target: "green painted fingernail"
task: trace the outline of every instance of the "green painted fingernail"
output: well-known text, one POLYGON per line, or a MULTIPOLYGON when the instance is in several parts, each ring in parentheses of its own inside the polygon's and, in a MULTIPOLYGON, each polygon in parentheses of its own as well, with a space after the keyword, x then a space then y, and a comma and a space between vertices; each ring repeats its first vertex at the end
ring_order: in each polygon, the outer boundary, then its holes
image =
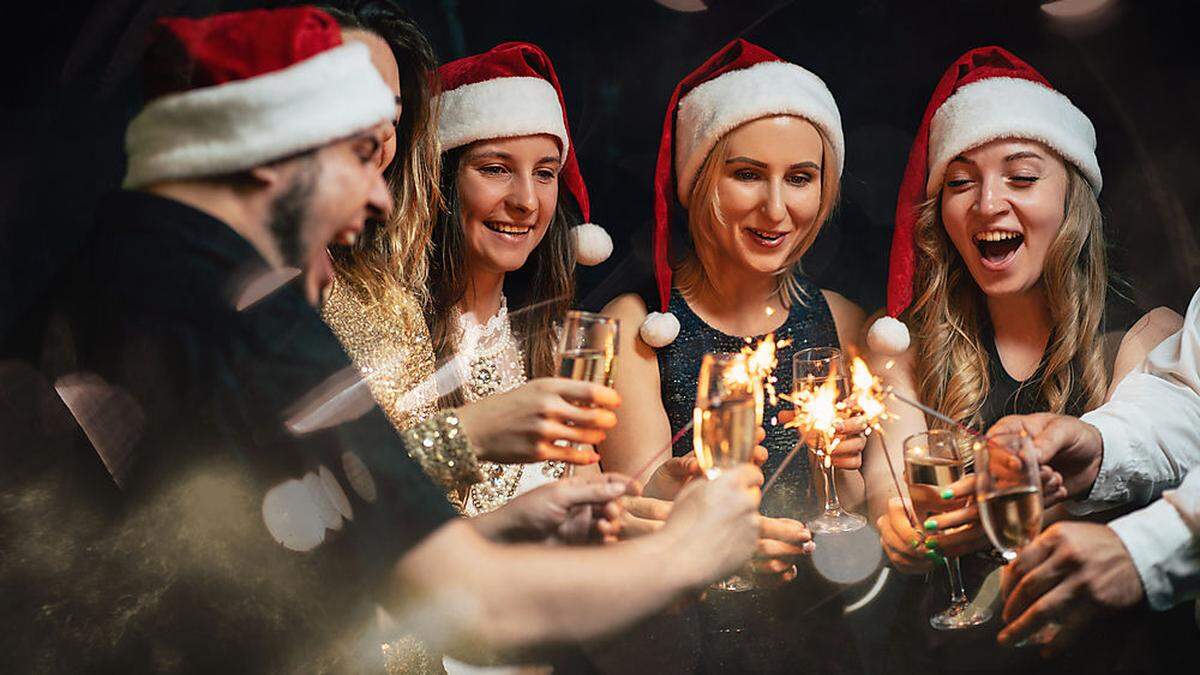
POLYGON ((925 545, 927 549, 932 550, 936 550, 938 546, 936 539, 931 538, 925 541, 925 545))
POLYGON ((928 560, 936 562, 941 558, 941 554, 936 551, 931 550, 926 552, 925 556, 928 560))
POLYGON ((935 519, 930 518, 924 522, 924 528, 928 531, 932 531, 937 530, 937 523, 935 519))
POLYGON ((915 549, 919 548, 921 544, 921 540, 919 539, 913 539, 911 543, 913 549, 915 549))
POLYGON ((940 493, 941 498, 944 500, 948 500, 953 498, 954 494, 952 489, 947 488, 940 493))

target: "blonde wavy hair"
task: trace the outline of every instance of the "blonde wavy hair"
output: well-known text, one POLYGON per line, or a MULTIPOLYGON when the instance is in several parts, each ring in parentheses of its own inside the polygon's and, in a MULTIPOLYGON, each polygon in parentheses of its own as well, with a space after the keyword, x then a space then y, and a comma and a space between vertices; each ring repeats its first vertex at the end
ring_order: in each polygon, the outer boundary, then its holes
MULTIPOLYGON (((712 285, 712 279, 706 270, 719 270, 720 252, 712 233, 715 228, 728 226, 722 216, 718 188, 728 150, 730 132, 720 138, 709 153, 699 171, 689 199, 690 208, 687 212, 687 225, 692 245, 674 271, 677 287, 684 296, 689 296, 705 284, 712 285)), ((836 206, 840 191, 840 181, 822 168, 820 206, 812 226, 796 245, 784 265, 775 274, 778 280, 777 292, 784 306, 789 307, 793 302, 804 303, 803 293, 795 277, 801 270, 801 258, 811 246, 836 206)), ((813 125, 821 138, 823 165, 836 156, 828 139, 820 127, 813 125)))
MULTIPOLYGON (((908 317, 916 339, 916 378, 919 398, 950 417, 969 425, 979 425, 982 406, 990 387, 987 349, 978 330, 987 310, 984 298, 945 230, 941 218, 941 191, 937 196, 921 205, 915 229, 916 267, 913 282, 916 295, 908 317)), ((1107 385, 1101 332, 1107 283, 1105 247, 1101 211, 1086 179, 1068 162, 1068 180, 1063 223, 1048 250, 1042 278, 1053 330, 1041 363, 1040 395, 1051 412, 1062 413, 1077 406, 1090 410, 1103 402, 1107 385)))
POLYGON ((396 130, 396 155, 384 174, 395 205, 385 222, 369 222, 364 233, 352 247, 330 247, 334 268, 339 281, 344 282, 368 303, 384 303, 398 285, 422 304, 428 299, 427 281, 432 232, 430 227, 443 203, 440 187, 440 149, 437 137, 437 99, 439 88, 436 57, 427 39, 409 18, 388 4, 368 5, 356 12, 326 8, 343 28, 369 31, 384 39, 396 59, 399 72, 402 111, 396 130))

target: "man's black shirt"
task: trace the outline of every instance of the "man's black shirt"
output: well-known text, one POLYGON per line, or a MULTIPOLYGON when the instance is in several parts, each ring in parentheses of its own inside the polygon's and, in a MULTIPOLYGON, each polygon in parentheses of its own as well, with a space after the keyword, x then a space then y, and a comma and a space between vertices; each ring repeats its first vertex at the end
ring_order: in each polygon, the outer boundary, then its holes
POLYGON ((122 191, 105 202, 94 237, 80 265, 69 310, 81 371, 94 374, 134 403, 133 428, 140 428, 121 473, 125 506, 112 525, 111 550, 103 558, 130 609, 115 618, 114 664, 141 667, 176 664, 187 670, 233 663, 250 670, 303 669, 342 657, 366 625, 375 593, 403 553, 455 515, 441 490, 427 480, 377 406, 357 419, 307 434, 295 434, 283 423, 298 401, 332 376, 353 367, 339 344, 294 283, 239 311, 238 290, 267 266, 251 245, 224 223, 185 204, 146 193, 122 191))

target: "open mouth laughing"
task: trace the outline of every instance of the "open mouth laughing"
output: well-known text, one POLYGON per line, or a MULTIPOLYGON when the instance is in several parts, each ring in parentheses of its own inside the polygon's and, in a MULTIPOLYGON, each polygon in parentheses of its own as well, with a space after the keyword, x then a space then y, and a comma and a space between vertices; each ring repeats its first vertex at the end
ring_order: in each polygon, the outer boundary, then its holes
POLYGON ((974 235, 973 240, 980 253, 982 261, 987 268, 997 269, 1006 265, 1015 255, 1024 242, 1024 235, 1019 232, 1008 230, 992 229, 979 232, 974 235))

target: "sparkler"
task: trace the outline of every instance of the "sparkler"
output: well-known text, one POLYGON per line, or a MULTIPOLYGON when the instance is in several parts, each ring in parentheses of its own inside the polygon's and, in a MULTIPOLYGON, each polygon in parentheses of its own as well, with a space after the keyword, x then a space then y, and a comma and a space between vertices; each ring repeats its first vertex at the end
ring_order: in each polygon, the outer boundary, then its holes
MULTIPOLYGON (((763 420, 764 404, 768 401, 774 406, 780 397, 776 392, 774 371, 777 365, 777 351, 793 343, 790 339, 775 340, 773 331, 754 344, 752 338, 745 338, 746 344, 738 352, 744 357, 741 364, 727 371, 726 376, 734 378, 743 383, 749 381, 754 385, 756 414, 757 423, 761 426, 763 420)), ((666 453, 694 426, 694 418, 675 432, 664 448, 649 457, 634 475, 634 479, 640 482, 657 458, 666 453)))
POLYGON ((978 438, 983 438, 984 434, 951 418, 950 417, 912 399, 897 393, 893 389, 888 388, 885 393, 890 396, 899 400, 937 419, 953 426, 959 430, 978 438))
MULTIPOLYGON (((783 400, 794 403, 796 415, 792 421, 787 423, 786 427, 799 429, 803 435, 816 434, 817 442, 823 450, 819 453, 826 468, 832 465, 832 453, 840 442, 835 424, 839 417, 839 412, 844 409, 844 402, 839 402, 839 389, 836 377, 831 376, 819 387, 798 389, 791 395, 780 395, 783 400)), ((804 444, 798 443, 764 484, 763 493, 767 493, 804 444)))

